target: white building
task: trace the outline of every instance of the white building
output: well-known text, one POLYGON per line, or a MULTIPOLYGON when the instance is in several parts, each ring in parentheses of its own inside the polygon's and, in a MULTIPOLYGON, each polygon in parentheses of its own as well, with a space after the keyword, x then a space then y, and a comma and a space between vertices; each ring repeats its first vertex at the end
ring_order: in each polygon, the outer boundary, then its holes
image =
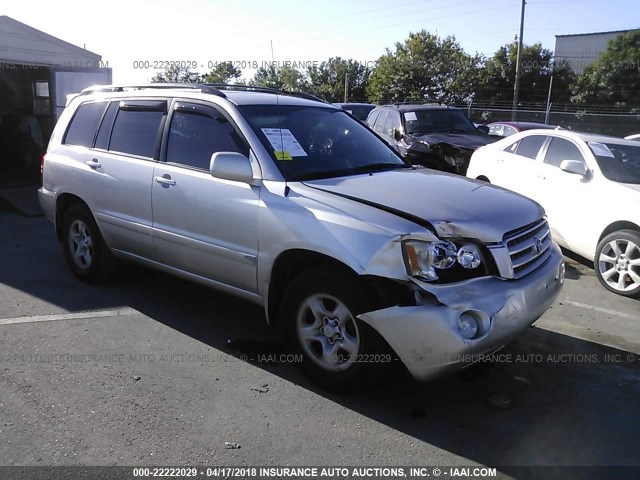
POLYGON ((581 34, 567 35, 556 35, 555 52, 555 61, 558 63, 565 60, 571 67, 576 74, 582 74, 585 68, 595 60, 601 53, 607 49, 609 41, 630 31, 631 30, 622 30, 606 32, 581 34))

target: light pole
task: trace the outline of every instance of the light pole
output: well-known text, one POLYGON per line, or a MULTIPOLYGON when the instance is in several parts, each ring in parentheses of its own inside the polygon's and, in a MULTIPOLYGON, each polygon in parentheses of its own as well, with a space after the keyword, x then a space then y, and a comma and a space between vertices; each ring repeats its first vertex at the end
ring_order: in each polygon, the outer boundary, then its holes
POLYGON ((516 63, 516 73, 514 87, 514 92, 513 101, 511 121, 515 121, 517 116, 517 110, 519 90, 520 72, 520 57, 523 44, 523 36, 524 20, 526 0, 522 0, 520 28, 518 43, 516 63))

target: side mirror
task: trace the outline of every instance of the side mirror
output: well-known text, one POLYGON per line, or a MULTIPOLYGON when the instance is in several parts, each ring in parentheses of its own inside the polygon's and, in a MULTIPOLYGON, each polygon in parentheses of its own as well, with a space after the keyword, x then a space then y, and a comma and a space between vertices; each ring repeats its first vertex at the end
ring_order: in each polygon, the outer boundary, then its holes
POLYGON ((490 130, 491 129, 487 126, 485 125, 481 125, 476 127, 477 129, 487 134, 489 134, 490 130))
POLYGON ((392 130, 394 140, 398 141, 402 140, 403 136, 402 132, 398 129, 394 128, 393 131, 392 130))
POLYGON ((582 161, 570 160, 563 160, 560 164, 560 169, 568 173, 584 176, 587 174, 587 170, 586 166, 582 161))
POLYGON ((253 170, 249 159, 243 154, 232 152, 218 152, 211 155, 210 166, 210 172, 212 176, 222 179, 247 183, 253 181, 253 170))

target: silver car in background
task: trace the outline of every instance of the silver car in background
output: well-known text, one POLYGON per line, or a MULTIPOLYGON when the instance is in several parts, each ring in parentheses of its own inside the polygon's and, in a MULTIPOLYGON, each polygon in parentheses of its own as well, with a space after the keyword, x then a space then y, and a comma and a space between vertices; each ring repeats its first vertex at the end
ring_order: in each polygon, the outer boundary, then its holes
POLYGON ((104 280, 113 272, 116 259, 130 260, 221 290, 263 306, 268 323, 280 329, 290 348, 303 356, 302 371, 324 388, 344 391, 371 382, 385 366, 399 359, 416 379, 423 380, 467 364, 505 345, 542 315, 558 295, 564 279, 564 259, 551 237, 542 207, 520 195, 486 183, 410 165, 374 133, 340 109, 304 95, 256 87, 151 85, 142 87, 95 87, 74 98, 59 119, 43 162, 43 185, 39 192, 42 208, 53 222, 71 271, 86 281, 104 280))

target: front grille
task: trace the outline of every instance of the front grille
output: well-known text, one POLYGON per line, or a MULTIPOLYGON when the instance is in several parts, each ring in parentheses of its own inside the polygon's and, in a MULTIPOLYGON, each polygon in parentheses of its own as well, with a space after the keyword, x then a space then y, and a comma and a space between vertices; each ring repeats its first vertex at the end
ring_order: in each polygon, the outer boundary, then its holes
POLYGON ((513 278, 521 278, 534 270, 546 260, 551 254, 550 248, 552 241, 550 232, 547 221, 543 218, 512 233, 506 234, 503 242, 506 246, 509 252, 513 274, 513 278))

